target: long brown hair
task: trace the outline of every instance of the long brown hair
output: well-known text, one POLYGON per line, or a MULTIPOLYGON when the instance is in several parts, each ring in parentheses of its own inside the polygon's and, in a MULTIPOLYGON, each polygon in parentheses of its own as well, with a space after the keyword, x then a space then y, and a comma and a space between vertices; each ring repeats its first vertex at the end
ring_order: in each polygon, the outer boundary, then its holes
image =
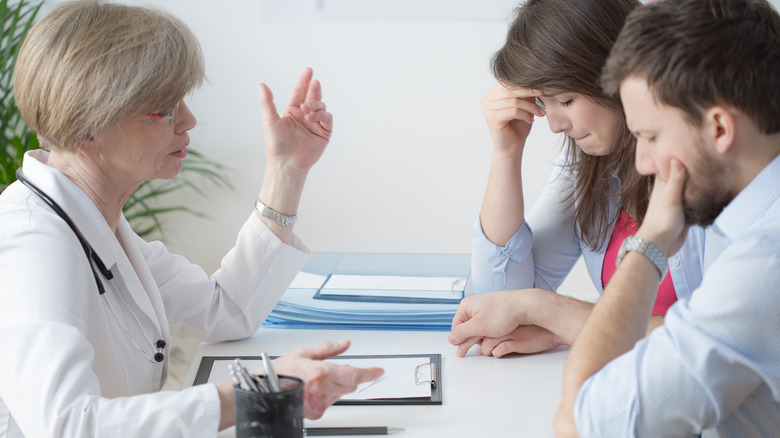
POLYGON ((652 177, 642 176, 634 169, 635 140, 626 126, 621 104, 617 98, 608 97, 602 92, 599 82, 601 71, 628 14, 641 4, 636 0, 530 0, 517 9, 517 17, 509 28, 505 45, 494 55, 492 62, 493 74, 500 82, 526 88, 578 94, 620 114, 622 124, 610 153, 604 156, 594 156, 583 153, 571 137, 566 137, 568 163, 574 179, 563 201, 573 207, 572 220, 579 237, 594 249, 601 247, 608 239, 609 226, 618 216, 609 217, 608 203, 611 197, 621 196, 621 209, 639 224, 643 220, 652 186, 652 177), (613 175, 620 179, 620 191, 616 193, 609 191, 613 175))

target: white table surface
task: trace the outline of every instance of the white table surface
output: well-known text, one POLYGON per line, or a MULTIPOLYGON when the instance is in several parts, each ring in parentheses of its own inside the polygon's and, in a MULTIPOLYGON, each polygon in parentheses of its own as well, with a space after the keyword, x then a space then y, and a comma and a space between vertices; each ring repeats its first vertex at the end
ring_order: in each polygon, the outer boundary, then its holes
MULTIPOLYGON (((299 347, 313 344, 323 340, 351 339, 352 345, 345 354, 418 354, 440 353, 442 357, 442 405, 376 406, 331 406, 319 420, 305 420, 305 427, 372 426, 388 426, 405 428, 404 432, 392 436, 401 438, 424 437, 553 437, 552 422, 561 398, 563 368, 568 349, 563 347, 544 353, 532 355, 516 355, 500 359, 482 356, 474 347, 465 358, 456 358, 454 347, 447 343, 447 332, 405 331, 371 331, 282 329, 262 328, 253 337, 240 341, 204 344, 200 346, 185 380, 185 387, 192 384, 202 356, 257 355, 263 350, 272 355, 283 355, 299 347)), ((235 432, 233 428, 220 432, 219 437, 233 437, 235 432)))

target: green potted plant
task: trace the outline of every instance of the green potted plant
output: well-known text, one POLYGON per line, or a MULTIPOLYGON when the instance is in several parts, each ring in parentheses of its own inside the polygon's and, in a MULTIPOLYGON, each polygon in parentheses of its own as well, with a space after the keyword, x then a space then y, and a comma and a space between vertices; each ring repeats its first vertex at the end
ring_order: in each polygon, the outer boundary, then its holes
POLYGON ((42 3, 30 4, 22 0, 15 4, 9 5, 8 0, 0 0, 0 22, 2 26, 2 34, 0 34, 0 182, 0 192, 16 179, 15 172, 21 165, 24 152, 39 147, 36 135, 28 129, 16 107, 13 96, 13 74, 17 56, 22 43, 34 21, 42 3))
MULTIPOLYGON (((19 50, 43 3, 42 1, 32 3, 22 0, 11 3, 7 0, 0 0, 0 22, 2 26, 0 37, 0 193, 16 179, 15 172, 22 164, 23 155, 26 151, 40 148, 36 134, 28 129, 16 106, 13 95, 13 75, 15 64, 19 50)), ((224 166, 207 158, 195 150, 189 149, 182 171, 176 178, 167 181, 157 180, 143 183, 130 198, 124 207, 124 213, 134 230, 142 237, 164 237, 164 217, 170 213, 183 212, 205 218, 205 214, 180 204, 168 205, 169 200, 176 199, 169 194, 189 190, 204 196, 203 183, 222 188, 232 188, 228 180, 224 175, 226 170, 224 166)))

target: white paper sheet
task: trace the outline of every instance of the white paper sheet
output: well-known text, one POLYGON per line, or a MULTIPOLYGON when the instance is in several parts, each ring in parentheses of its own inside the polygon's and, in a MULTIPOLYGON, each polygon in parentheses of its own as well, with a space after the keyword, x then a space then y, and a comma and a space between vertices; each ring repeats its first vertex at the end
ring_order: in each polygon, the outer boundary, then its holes
POLYGON ((364 275, 355 275, 333 274, 328 280, 323 287, 323 292, 328 289, 375 290, 420 291, 457 291, 462 292, 465 287, 466 279, 458 277, 432 277, 410 276, 364 275))
POLYGON ((326 280, 328 276, 301 271, 296 276, 290 284, 289 288, 294 289, 318 289, 322 287, 326 280))
POLYGON ((419 298, 433 300, 460 300, 463 296, 463 291, 440 291, 392 290, 377 290, 355 289, 336 289, 324 288, 320 290, 320 296, 343 296, 397 298, 419 298))
MULTIPOLYGON (((330 362, 364 368, 369 367, 379 367, 384 369, 385 373, 376 380, 359 385, 356 391, 342 396, 340 400, 365 400, 381 398, 398 398, 431 397, 431 387, 430 382, 416 383, 415 373, 418 365, 428 362, 426 358, 413 357, 411 358, 373 358, 351 359, 327 359, 330 362)), ((421 375, 419 380, 430 380, 430 366, 424 366, 418 370, 423 373, 427 373, 427 379, 423 379, 421 375)))

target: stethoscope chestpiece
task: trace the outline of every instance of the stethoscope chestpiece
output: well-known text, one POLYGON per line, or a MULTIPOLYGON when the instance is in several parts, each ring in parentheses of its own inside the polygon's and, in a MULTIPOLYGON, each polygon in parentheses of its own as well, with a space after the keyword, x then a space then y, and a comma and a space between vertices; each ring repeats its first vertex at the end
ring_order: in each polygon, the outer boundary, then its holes
POLYGON ((154 356, 154 360, 159 363, 163 361, 164 359, 164 354, 163 352, 166 346, 166 342, 161 339, 156 342, 157 351, 154 356))

